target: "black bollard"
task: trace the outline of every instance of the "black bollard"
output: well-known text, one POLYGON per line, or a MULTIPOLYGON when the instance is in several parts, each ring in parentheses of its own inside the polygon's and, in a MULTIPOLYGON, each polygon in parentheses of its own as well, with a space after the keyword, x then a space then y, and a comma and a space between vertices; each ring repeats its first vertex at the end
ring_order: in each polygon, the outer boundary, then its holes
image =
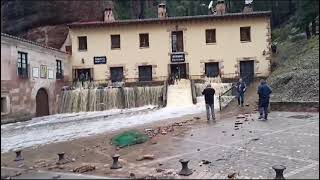
POLYGON ((16 152, 15 150, 16 156, 17 157, 13 160, 15 161, 19 161, 24 160, 24 159, 21 154, 21 150, 17 150, 16 152))
POLYGON ((113 162, 112 167, 111 165, 110 169, 118 169, 123 167, 119 164, 118 160, 120 156, 119 154, 116 154, 112 156, 113 162))
POLYGON ((192 174, 193 173, 191 169, 188 168, 188 166, 189 160, 184 159, 180 159, 179 161, 182 165, 182 168, 180 172, 179 171, 179 175, 188 176, 192 174))
POLYGON ((273 179, 285 179, 283 175, 283 171, 287 168, 285 166, 281 165, 276 165, 272 167, 275 171, 276 173, 276 177, 273 179))
POLYGON ((64 157, 65 153, 63 152, 59 153, 58 154, 58 158, 59 156, 58 162, 55 164, 59 165, 64 164, 68 162, 64 157))

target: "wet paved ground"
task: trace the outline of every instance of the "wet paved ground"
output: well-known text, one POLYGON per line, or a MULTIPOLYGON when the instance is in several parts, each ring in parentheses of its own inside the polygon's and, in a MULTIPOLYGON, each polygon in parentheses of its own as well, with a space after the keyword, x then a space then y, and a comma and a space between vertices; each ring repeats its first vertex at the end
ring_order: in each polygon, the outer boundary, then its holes
MULTIPOLYGON (((271 166, 281 164, 287 168, 284 172, 285 178, 306 178, 319 179, 319 117, 318 113, 272 112, 268 121, 263 121, 257 120, 257 114, 248 117, 247 120, 234 117, 219 120, 215 123, 208 123, 203 117, 192 125, 187 125, 183 130, 174 132, 173 134, 161 135, 157 138, 157 144, 148 143, 133 146, 116 151, 114 147, 110 146, 108 142, 111 136, 106 134, 104 135, 80 139, 69 142, 45 145, 34 150, 31 148, 23 149, 23 155, 25 156, 24 165, 20 165, 21 168, 32 168, 48 171, 48 165, 42 167, 38 166, 34 167, 35 163, 42 160, 49 164, 56 161, 56 152, 65 151, 68 156, 75 159, 77 161, 65 165, 61 168, 54 168, 50 171, 69 172, 83 163, 88 163, 96 166, 97 169, 86 174, 114 177, 128 177, 130 173, 134 173, 138 177, 144 177, 150 175, 157 177, 163 177, 185 178, 175 174, 182 168, 179 159, 185 158, 190 160, 189 167, 193 169, 194 173, 186 178, 226 178, 228 174, 235 172, 239 174, 237 178, 274 178, 275 173, 271 166), (110 170, 110 165, 112 161, 110 157, 115 152, 121 155, 120 162, 123 166, 123 169, 114 170, 110 170), (136 158, 145 154, 154 154, 156 159, 152 160, 136 161, 136 158), (238 130, 235 130, 234 124, 238 120, 243 123, 238 130), (211 164, 199 166, 200 160, 209 160, 211 164), (156 172, 156 169, 160 169, 164 172, 156 172), (295 115, 308 115, 303 117, 295 115), (85 147, 89 149, 84 150, 85 147)), ((10 153, 1 154, 1 166, 14 167, 19 167, 19 164, 12 161, 14 155, 10 153)), ((17 177, 22 177, 26 174, 22 173, 23 174, 17 177)))

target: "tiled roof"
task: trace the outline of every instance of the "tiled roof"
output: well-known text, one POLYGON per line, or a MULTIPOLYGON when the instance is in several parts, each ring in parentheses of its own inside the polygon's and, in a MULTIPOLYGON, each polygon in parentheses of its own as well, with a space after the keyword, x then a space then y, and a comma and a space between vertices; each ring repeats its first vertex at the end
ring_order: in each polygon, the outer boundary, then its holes
POLYGON ((4 33, 1 33, 1 37, 5 37, 13 39, 24 42, 38 46, 48 49, 60 52, 61 53, 67 54, 67 53, 55 48, 49 47, 43 44, 42 44, 32 41, 25 39, 15 36, 4 33))
POLYGON ((209 20, 220 19, 232 18, 247 17, 257 17, 270 16, 272 12, 268 11, 259 11, 259 12, 239 13, 229 13, 222 15, 205 15, 189 16, 169 17, 162 19, 158 18, 142 19, 119 20, 116 20, 112 22, 97 21, 85 22, 75 22, 67 25, 72 28, 73 27, 94 26, 103 26, 114 25, 118 24, 121 25, 128 24, 147 23, 166 22, 170 21, 171 22, 178 21, 199 20, 206 20, 211 19, 209 20))

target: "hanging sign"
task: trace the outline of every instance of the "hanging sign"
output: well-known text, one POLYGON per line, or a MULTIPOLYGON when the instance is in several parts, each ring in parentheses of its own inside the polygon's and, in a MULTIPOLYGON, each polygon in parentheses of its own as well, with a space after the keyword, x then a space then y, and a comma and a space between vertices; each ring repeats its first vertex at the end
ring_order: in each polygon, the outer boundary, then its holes
POLYGON ((94 64, 106 64, 107 60, 106 56, 98 56, 100 57, 97 56, 95 57, 94 58, 94 64))
POLYGON ((185 54, 183 53, 179 53, 177 54, 176 52, 175 54, 171 54, 171 62, 184 62, 185 60, 185 54))

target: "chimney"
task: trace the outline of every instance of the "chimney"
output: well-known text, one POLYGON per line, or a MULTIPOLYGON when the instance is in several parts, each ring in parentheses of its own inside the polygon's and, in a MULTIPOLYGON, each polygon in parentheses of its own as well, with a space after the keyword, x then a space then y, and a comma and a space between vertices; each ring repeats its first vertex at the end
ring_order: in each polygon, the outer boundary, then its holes
POLYGON ((248 13, 253 12, 253 9, 251 3, 249 4, 245 4, 243 11, 243 13, 248 13))
POLYGON ((167 17, 166 6, 166 4, 164 3, 160 3, 158 6, 158 18, 163 19, 167 17))
POLYGON ((216 15, 224 15, 226 12, 226 7, 224 1, 225 0, 217 0, 216 9, 216 15))
POLYGON ((106 8, 104 11, 104 22, 111 22, 115 21, 112 10, 112 8, 106 8))

